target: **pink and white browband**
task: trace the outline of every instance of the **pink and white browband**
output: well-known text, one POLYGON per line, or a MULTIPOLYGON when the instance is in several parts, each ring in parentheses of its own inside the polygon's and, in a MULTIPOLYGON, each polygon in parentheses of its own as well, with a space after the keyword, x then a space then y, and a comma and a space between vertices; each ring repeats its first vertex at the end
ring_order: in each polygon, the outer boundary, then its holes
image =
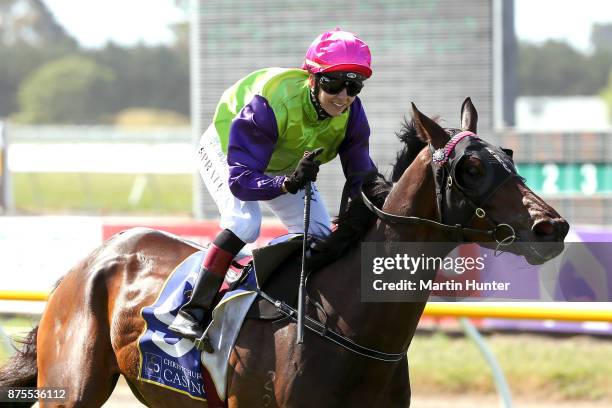
POLYGON ((463 139, 468 136, 472 136, 478 138, 476 134, 470 131, 464 131, 457 134, 450 139, 445 146, 434 151, 433 155, 433 159, 434 163, 441 165, 445 164, 447 162, 450 155, 454 149, 457 144, 463 139))

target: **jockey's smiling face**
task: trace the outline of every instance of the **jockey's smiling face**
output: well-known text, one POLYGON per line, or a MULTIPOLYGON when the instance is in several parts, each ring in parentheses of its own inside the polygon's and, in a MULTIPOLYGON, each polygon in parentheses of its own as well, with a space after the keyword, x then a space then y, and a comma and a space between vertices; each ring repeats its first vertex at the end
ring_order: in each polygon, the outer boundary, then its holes
POLYGON ((352 103, 363 88, 365 77, 357 73, 340 71, 338 72, 322 73, 311 77, 311 86, 318 85, 318 101, 321 106, 330 116, 335 117, 340 115, 347 110, 352 103))
POLYGON ((352 97, 347 94, 346 88, 334 95, 327 93, 321 89, 319 89, 318 99, 321 106, 330 116, 335 117, 341 115, 351 104, 355 100, 355 96, 352 97))

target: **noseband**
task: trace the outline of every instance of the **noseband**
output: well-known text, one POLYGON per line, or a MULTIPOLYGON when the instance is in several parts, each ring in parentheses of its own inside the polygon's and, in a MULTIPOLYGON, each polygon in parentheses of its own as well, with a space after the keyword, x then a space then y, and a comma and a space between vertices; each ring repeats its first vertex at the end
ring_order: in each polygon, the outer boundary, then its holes
POLYGON ((436 150, 430 143, 429 147, 432 152, 432 167, 436 188, 437 203, 440 220, 436 221, 414 216, 403 216, 388 213, 376 207, 369 199, 362 190, 361 193, 364 204, 382 220, 392 224, 426 225, 449 233, 451 240, 458 242, 465 242, 465 234, 479 234, 493 239, 497 244, 496 250, 503 246, 511 245, 516 240, 516 234, 514 228, 508 224, 497 222, 482 209, 499 187, 512 178, 519 177, 510 158, 506 152, 481 140, 473 132, 465 131, 457 134, 442 148, 436 150), (459 163, 465 156, 477 156, 487 168, 487 176, 482 187, 475 190, 467 188, 458 183, 455 172, 459 163), (474 217, 486 220, 494 228, 487 230, 463 226, 471 224, 474 217))

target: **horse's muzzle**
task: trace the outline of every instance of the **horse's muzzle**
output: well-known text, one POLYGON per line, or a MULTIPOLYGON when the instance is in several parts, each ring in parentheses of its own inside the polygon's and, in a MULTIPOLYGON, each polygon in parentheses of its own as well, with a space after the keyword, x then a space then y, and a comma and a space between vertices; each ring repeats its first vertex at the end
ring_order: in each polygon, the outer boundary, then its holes
POLYGON ((531 229, 533 233, 537 238, 538 242, 563 242, 569 230, 569 224, 562 218, 549 218, 537 220, 534 224, 531 229))

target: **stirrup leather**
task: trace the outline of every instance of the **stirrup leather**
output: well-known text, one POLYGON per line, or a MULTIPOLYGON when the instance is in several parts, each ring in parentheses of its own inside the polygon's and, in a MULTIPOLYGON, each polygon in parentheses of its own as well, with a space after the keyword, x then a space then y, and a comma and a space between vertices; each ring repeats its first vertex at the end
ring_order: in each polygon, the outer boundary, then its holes
POLYGON ((208 335, 208 331, 211 326, 213 322, 212 319, 210 323, 208 326, 204 331, 201 337, 194 340, 195 348, 200 351, 203 351, 208 353, 212 353, 214 352, 214 348, 212 344, 208 335))

